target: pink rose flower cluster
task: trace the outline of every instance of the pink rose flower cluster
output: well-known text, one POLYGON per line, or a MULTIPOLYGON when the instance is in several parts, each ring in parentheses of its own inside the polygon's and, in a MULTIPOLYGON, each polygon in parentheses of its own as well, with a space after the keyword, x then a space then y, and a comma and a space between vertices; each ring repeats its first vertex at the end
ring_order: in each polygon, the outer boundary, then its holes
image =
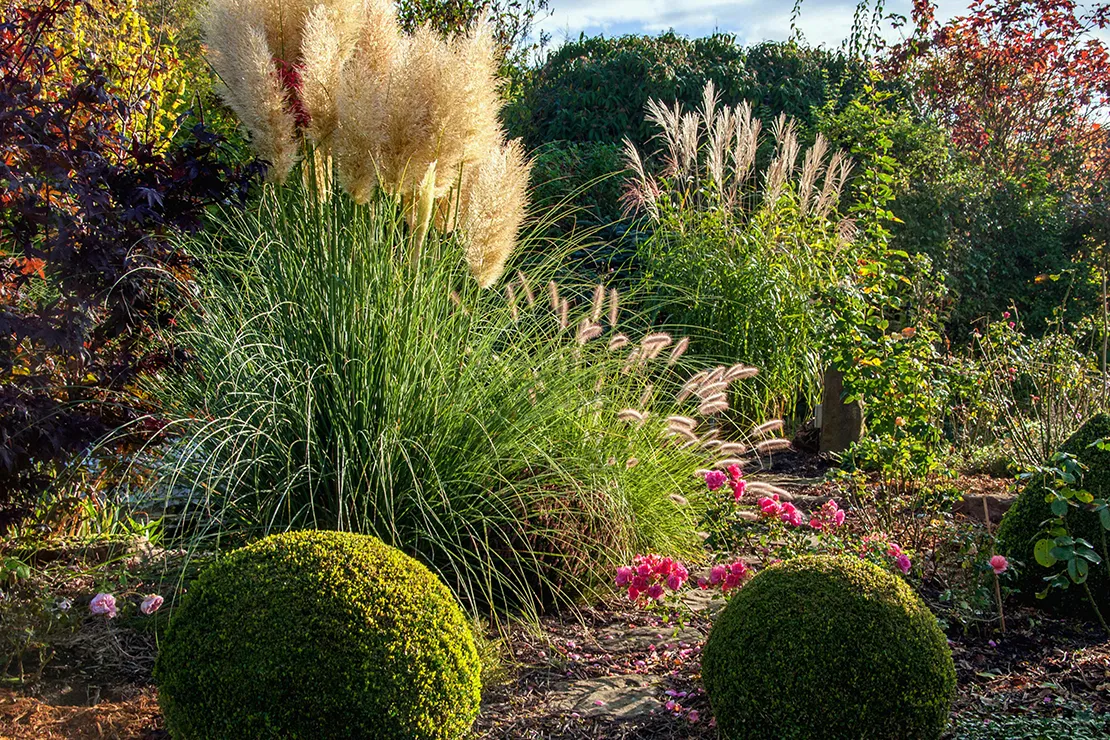
POLYGON ((634 602, 643 597, 656 601, 661 601, 665 595, 664 586, 672 591, 680 590, 689 577, 688 571, 683 564, 669 557, 651 554, 635 556, 632 566, 622 566, 617 568, 615 581, 618 586, 627 587, 628 598, 634 602))
POLYGON ((758 504, 764 517, 772 519, 779 519, 788 524, 795 527, 801 526, 804 522, 803 513, 790 502, 780 502, 778 494, 772 494, 772 496, 760 498, 758 504))
POLYGON ((890 541, 886 535, 879 533, 873 533, 862 537, 859 552, 860 558, 882 555, 889 559, 896 568, 905 575, 910 572, 912 564, 909 554, 903 551, 899 545, 890 541))
POLYGON ((734 464, 727 467, 727 476, 724 472, 717 470, 713 470, 706 473, 705 478, 707 486, 710 491, 716 491, 726 484, 732 489, 734 501, 739 501, 746 489, 748 483, 743 478, 743 473, 739 466, 734 464))
POLYGON ((750 571, 744 562, 739 559, 729 565, 719 564, 712 567, 708 578, 703 577, 698 579, 698 585, 700 589, 720 588, 723 594, 738 588, 750 576, 750 571))
MULTIPOLYGON (((95 615, 101 615, 106 616, 110 619, 116 617, 118 613, 116 598, 110 593, 98 593, 90 602, 90 612, 95 615)), ((165 600, 161 595, 152 594, 144 598, 139 607, 141 612, 146 615, 151 615, 161 607, 165 600)))
POLYGON ((811 516, 809 524, 814 530, 825 532, 832 532, 844 523, 846 512, 840 509, 836 501, 830 499, 815 512, 811 516))

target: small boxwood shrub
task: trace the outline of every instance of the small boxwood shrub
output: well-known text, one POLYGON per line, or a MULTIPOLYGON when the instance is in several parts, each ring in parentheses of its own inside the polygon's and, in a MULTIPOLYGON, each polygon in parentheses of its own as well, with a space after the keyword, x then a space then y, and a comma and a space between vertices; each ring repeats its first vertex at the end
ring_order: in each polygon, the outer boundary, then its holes
MULTIPOLYGON (((1008 558, 1020 562, 1016 584, 1023 600, 1071 613, 1093 618, 1094 614, 1084 590, 1074 585, 1066 590, 1052 589, 1047 600, 1039 600, 1034 597, 1046 588, 1044 578, 1057 572, 1060 568, 1049 569, 1039 565, 1032 554, 1044 522, 1053 517, 1046 499, 1048 480, 1032 478, 1014 502, 997 529, 997 551, 1008 558)), ((1087 468, 1080 485, 1098 498, 1110 497, 1110 452, 1090 446, 1102 438, 1110 438, 1110 414, 1102 413, 1091 418, 1060 447, 1060 451, 1073 455, 1087 468)), ((1101 524, 1096 514, 1071 508, 1066 517, 1073 536, 1088 540, 1101 554, 1103 537, 1101 524)), ((1090 568, 1088 585, 1101 610, 1110 609, 1110 585, 1105 564, 1090 568)))
POLYGON ((956 686, 955 670, 947 642, 932 613, 905 582, 868 563, 849 557, 805 556, 772 566, 761 572, 733 598, 714 624, 703 654, 703 679, 723 738, 793 739, 940 738, 946 726, 956 686))
POLYGON ((175 740, 210 738, 374 738, 378 740, 440 740, 464 736, 477 714, 480 696, 480 665, 473 635, 451 592, 424 565, 373 537, 339 532, 296 532, 269 537, 234 552, 203 572, 174 612, 154 670, 167 728, 175 740))

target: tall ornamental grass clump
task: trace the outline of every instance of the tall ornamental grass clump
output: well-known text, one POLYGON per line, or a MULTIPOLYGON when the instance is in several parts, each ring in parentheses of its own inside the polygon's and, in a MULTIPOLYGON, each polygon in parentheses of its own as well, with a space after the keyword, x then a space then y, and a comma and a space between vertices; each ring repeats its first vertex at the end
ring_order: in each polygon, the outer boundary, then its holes
MULTIPOLYGON (((498 284, 523 219, 527 167, 516 145, 502 143, 500 131, 472 130, 496 106, 481 89, 449 104, 446 98, 478 80, 492 87, 491 53, 483 26, 452 42, 397 35, 391 8, 370 6, 373 17, 361 20, 354 47, 334 79, 339 92, 335 128, 314 134, 319 109, 307 104, 312 55, 291 58, 300 83, 288 83, 290 59, 273 61, 266 69, 284 92, 272 101, 280 115, 246 119, 253 138, 277 153, 281 135, 302 136, 310 146, 288 154, 294 160, 249 212, 220 214, 213 228, 187 246, 204 258, 200 309, 187 319, 182 340, 192 360, 186 372, 165 379, 158 391, 177 439, 156 483, 165 494, 184 497, 183 521, 192 535, 251 537, 289 529, 322 528, 373 534, 428 564, 468 606, 534 610, 575 597, 609 564, 637 550, 695 553, 696 469, 747 450, 744 443, 721 444, 711 419, 727 409, 728 385, 756 372, 746 366, 718 367, 689 376, 683 361, 688 342, 658 332, 635 340, 619 331, 621 307, 616 292, 599 285, 580 305, 543 278, 549 267, 498 284), (367 76, 373 67, 385 84, 375 105, 348 107, 376 83, 367 76), (282 116, 303 102, 305 120, 287 125, 282 116), (429 107, 394 111, 395 94, 429 107), (416 101, 414 87, 452 87, 416 101), (441 65, 440 73, 425 78, 428 59, 441 65)), ((248 26, 244 33, 262 44, 267 34, 248 26)))
POLYGON ((625 141, 626 162, 632 174, 623 200, 628 211, 641 213, 655 226, 642 251, 649 294, 656 296, 655 310, 662 324, 692 332, 700 347, 728 361, 742 361, 760 366, 762 371, 748 398, 738 400, 738 407, 750 416, 790 413, 817 400, 823 322, 814 300, 820 289, 836 279, 838 265, 855 233, 854 223, 838 216, 838 203, 852 167, 851 160, 818 135, 814 144, 803 152, 795 121, 783 115, 774 121, 769 142, 749 102, 732 107, 721 104, 711 82, 705 86, 701 108, 687 111, 677 101, 671 108, 656 100, 648 101, 647 119, 657 127, 662 146, 656 157, 645 159, 631 142, 625 141))

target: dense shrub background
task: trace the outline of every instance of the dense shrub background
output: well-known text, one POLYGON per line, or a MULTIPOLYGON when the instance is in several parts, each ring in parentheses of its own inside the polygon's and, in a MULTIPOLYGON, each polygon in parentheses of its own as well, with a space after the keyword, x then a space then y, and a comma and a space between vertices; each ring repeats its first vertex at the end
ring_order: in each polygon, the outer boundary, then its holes
POLYGON ((782 111, 801 120, 806 128, 815 124, 818 112, 826 108, 839 109, 860 90, 866 78, 863 66, 834 51, 805 47, 792 43, 765 43, 744 50, 732 36, 724 33, 691 40, 670 32, 658 36, 584 37, 560 47, 535 71, 530 85, 506 115, 513 135, 521 135, 532 148, 551 141, 599 141, 618 142, 626 136, 641 147, 655 134, 643 116, 647 100, 678 101, 689 107, 698 106, 705 83, 711 79, 720 91, 722 102, 731 105, 747 98, 761 118, 769 120, 782 111))

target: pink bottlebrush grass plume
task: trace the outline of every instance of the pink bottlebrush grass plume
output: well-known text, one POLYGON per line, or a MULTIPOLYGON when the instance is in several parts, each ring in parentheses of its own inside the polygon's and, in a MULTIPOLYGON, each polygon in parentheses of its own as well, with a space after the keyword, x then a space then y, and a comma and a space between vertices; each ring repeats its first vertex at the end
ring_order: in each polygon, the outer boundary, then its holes
POLYGON ((735 364, 727 369, 724 374, 725 379, 731 382, 732 380, 743 379, 755 376, 759 372, 758 368, 746 366, 742 364, 735 364))
POLYGON ((678 342, 672 351, 668 360, 668 365, 675 365, 687 350, 690 342, 689 337, 683 337, 678 342))
POLYGON ((612 329, 617 326, 619 317, 619 293, 614 287, 609 290, 608 315, 609 324, 612 329))
POLYGON ((647 406, 651 399, 654 392, 654 387, 652 384, 648 384, 645 388, 640 398, 639 405, 642 406, 647 406))
POLYGON ((751 436, 756 438, 763 437, 769 434, 780 432, 784 426, 783 420, 769 420, 753 428, 751 432, 751 436))
POLYGON ((672 426, 668 428, 666 433, 672 436, 682 437, 685 440, 697 444, 699 440, 692 430, 682 427, 676 427, 672 426))
POLYGON ((552 313, 558 313, 561 300, 557 283, 554 281, 549 281, 548 286, 548 291, 550 302, 552 313))
POLYGON ((728 386, 727 382, 721 381, 719 382, 706 383, 697 388, 695 392, 697 396, 703 400, 707 400, 717 396, 723 396, 728 386))
POLYGON ((719 435, 719 430, 715 428, 708 431, 703 435, 699 439, 700 444, 707 445, 711 442, 716 440, 719 435))
POLYGON ((706 416, 710 416, 718 414, 728 410, 729 407, 727 401, 723 400, 716 400, 712 401, 706 401, 699 405, 698 410, 699 413, 706 416))
POLYGON ((595 286, 592 296, 590 321, 595 324, 600 322, 604 306, 605 292, 605 287, 600 283, 595 286))
POLYGON ((788 491, 782 488, 769 483, 758 481, 748 481, 748 491, 758 496, 766 496, 773 497, 777 496, 781 500, 788 501, 793 499, 793 495, 788 491))
POLYGON ((592 323, 587 319, 584 318, 580 325, 577 338, 578 343, 583 345, 595 338, 600 337, 603 332, 601 325, 592 323))
POLYGON ((623 421, 636 422, 641 423, 645 421, 646 415, 638 410, 630 408, 626 408, 617 413, 617 419, 623 421))
POLYGON ((568 299, 564 298, 560 300, 558 315, 560 328, 565 331, 569 326, 569 303, 568 299))
POLYGON ((756 444, 755 448, 759 454, 768 454, 788 449, 792 446, 790 440, 779 438, 774 438, 761 441, 756 444))
POLYGON ((725 443, 720 446, 719 451, 722 454, 731 456, 744 454, 748 452, 750 448, 746 445, 741 443, 725 443))
POLYGON ((629 344, 630 340, 625 334, 621 333, 613 336, 608 343, 608 350, 617 350, 629 344))
POLYGON ((741 466, 745 463, 741 460, 736 458, 725 458, 714 463, 714 468, 719 469, 727 469, 733 466, 741 466))
POLYGON ((516 273, 520 285, 523 291, 529 306, 533 306, 535 303, 535 296, 528 280, 524 272, 519 270, 516 273))
POLYGON ((684 428, 692 430, 697 426, 697 421, 690 417, 678 415, 674 415, 667 417, 666 421, 670 426, 684 428))

